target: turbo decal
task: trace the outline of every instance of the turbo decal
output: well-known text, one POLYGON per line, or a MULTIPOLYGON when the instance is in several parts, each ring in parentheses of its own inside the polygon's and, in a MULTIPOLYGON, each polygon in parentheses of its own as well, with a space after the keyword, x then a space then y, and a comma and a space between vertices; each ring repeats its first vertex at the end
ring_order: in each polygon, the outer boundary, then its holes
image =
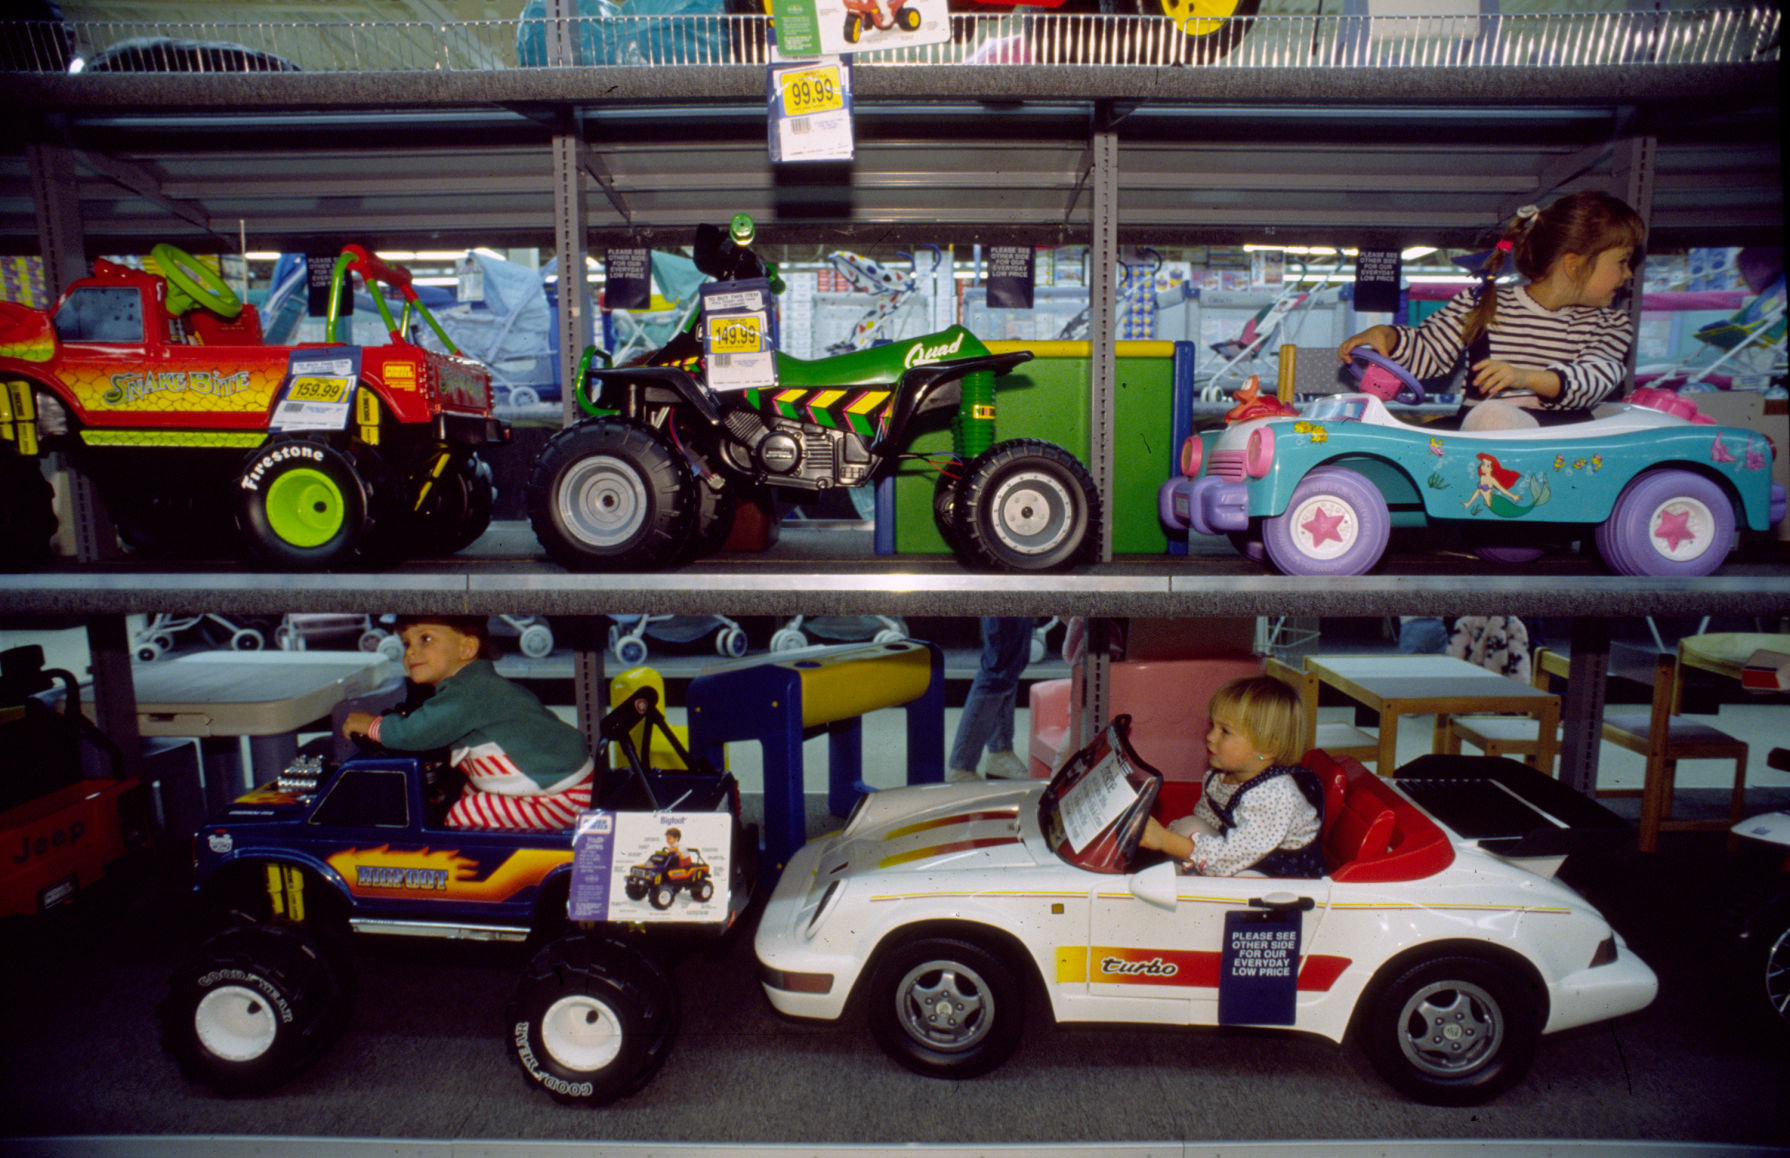
MULTIPOLYGON (((1216 989, 1219 983, 1222 953, 1215 951, 1096 946, 1060 946, 1056 951, 1056 982, 1064 984, 1085 983, 1216 989)), ((1312 954, 1302 959, 1297 986, 1301 992, 1327 992, 1351 963, 1350 958, 1312 954)))
POLYGON ((884 858, 878 862, 878 868, 888 868, 917 861, 985 848, 1020 843, 1018 836, 999 837, 979 838, 940 844, 893 855, 884 858))
POLYGON ((1213 952, 1105 947, 1090 947, 1088 957, 1090 971, 1088 980, 1094 983, 1184 987, 1211 987, 1217 984, 1219 972, 1219 953, 1213 952))

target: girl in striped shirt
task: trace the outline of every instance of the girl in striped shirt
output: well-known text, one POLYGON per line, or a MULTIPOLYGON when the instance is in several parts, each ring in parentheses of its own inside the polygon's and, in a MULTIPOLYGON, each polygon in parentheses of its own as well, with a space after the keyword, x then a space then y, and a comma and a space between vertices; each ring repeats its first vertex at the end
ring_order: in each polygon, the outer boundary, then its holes
POLYGON ((1351 349, 1364 344, 1402 365, 1418 380, 1448 375, 1466 353, 1469 385, 1461 416, 1462 431, 1532 427, 1588 419, 1594 407, 1619 393, 1635 331, 1628 313, 1610 308, 1615 296, 1631 278, 1631 265, 1645 238, 1645 223, 1627 203, 1595 190, 1562 197, 1543 210, 1524 205, 1484 265, 1481 285, 1464 291, 1417 327, 1376 325, 1344 341, 1338 358, 1347 363, 1351 349), (1528 284, 1494 286, 1493 279, 1511 261, 1528 284))

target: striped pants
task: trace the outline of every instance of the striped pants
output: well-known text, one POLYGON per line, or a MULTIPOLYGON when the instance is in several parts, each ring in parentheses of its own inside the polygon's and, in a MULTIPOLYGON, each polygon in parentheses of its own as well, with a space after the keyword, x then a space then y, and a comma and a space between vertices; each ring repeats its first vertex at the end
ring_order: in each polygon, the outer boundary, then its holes
POLYGON ((469 786, 449 811, 445 821, 449 827, 459 827, 540 830, 558 830, 572 827, 578 814, 591 808, 592 777, 587 777, 571 787, 553 794, 518 796, 478 790, 469 786))

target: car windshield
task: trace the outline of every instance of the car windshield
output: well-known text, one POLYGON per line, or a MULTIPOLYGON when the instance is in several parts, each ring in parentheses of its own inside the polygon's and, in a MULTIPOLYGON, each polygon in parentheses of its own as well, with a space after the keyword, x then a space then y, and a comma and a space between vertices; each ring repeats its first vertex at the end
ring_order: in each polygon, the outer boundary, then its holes
POLYGON ((1332 395, 1315 400, 1306 406, 1301 413, 1301 417, 1310 420, 1343 421, 1361 421, 1366 409, 1366 401, 1360 395, 1332 395))

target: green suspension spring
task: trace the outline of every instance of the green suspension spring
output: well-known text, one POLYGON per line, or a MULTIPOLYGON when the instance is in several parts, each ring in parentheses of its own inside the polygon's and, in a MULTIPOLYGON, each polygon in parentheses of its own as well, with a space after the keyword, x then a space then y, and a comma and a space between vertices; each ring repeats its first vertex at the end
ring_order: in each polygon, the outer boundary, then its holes
POLYGON ((985 371, 966 375, 961 381, 961 398, 960 407, 952 426, 954 451, 967 463, 988 449, 995 442, 994 374, 985 371))

